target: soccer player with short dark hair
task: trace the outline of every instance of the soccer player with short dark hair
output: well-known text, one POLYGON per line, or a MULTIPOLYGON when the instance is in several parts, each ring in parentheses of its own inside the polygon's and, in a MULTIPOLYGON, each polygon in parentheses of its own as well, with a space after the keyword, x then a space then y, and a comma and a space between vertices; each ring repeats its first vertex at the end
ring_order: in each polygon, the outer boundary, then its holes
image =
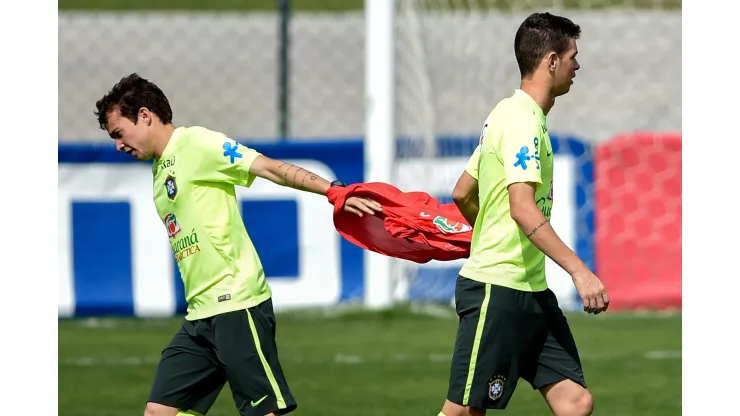
POLYGON ((597 314, 608 309, 609 298, 603 285, 578 256, 562 242, 549 223, 553 201, 553 152, 545 118, 558 97, 568 93, 578 69, 576 40, 580 38, 581 28, 569 19, 547 13, 535 13, 526 18, 515 35, 514 50, 521 77, 521 84, 514 94, 498 103, 488 116, 482 129, 479 146, 453 192, 453 199, 474 227, 470 256, 462 268, 456 284, 456 308, 460 320, 451 367, 448 395, 440 416, 484 415, 487 409, 505 409, 521 377, 542 394, 554 414, 558 416, 586 416, 593 412, 593 397, 587 388, 574 338, 553 292, 548 288, 545 273, 545 256, 549 257, 570 274, 587 312, 597 314))
MULTIPOLYGON (((330 187, 344 185, 336 181, 331 183, 315 174, 297 166, 269 158, 221 133, 202 127, 175 127, 172 123, 172 110, 164 92, 153 83, 133 73, 123 78, 103 97, 97 101, 95 114, 101 127, 115 140, 116 149, 143 161, 152 160, 153 190, 156 209, 165 226, 184 284, 188 310, 182 326, 162 353, 145 410, 145 416, 204 415, 215 401, 227 380, 240 415, 273 415, 290 413, 297 407, 281 368, 275 338, 276 319, 273 312, 272 295, 259 257, 242 221, 235 195, 235 185, 250 187, 257 176, 278 184, 325 196, 330 187)), ((358 215, 373 214, 382 208, 374 201, 355 197, 347 200, 343 209, 358 215)))

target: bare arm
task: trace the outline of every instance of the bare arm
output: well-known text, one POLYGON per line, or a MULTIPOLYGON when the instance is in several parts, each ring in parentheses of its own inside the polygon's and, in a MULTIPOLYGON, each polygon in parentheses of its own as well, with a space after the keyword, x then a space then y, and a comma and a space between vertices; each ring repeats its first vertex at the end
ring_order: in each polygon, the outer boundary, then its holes
POLYGON ((452 192, 452 198, 456 205, 467 221, 472 226, 474 226, 479 210, 478 181, 466 171, 464 171, 458 180, 452 192))
MULTIPOLYGON (((250 167, 250 172, 254 175, 280 185, 325 196, 331 185, 331 183, 318 175, 298 166, 278 160, 272 159, 260 154, 252 163, 250 167)), ((355 214, 361 217, 365 214, 373 215, 377 212, 382 211, 382 207, 376 202, 367 198, 351 197, 345 201, 344 210, 355 214)))
POLYGON ((511 216, 535 246, 571 275, 587 270, 587 266, 581 260, 560 238, 555 232, 548 220, 535 203, 535 184, 527 183, 515 183, 509 186, 509 192, 511 216))
POLYGON ((563 242, 552 227, 549 221, 535 203, 534 197, 535 185, 530 183, 514 183, 509 186, 509 203, 511 210, 511 217, 524 232, 532 243, 556 263, 571 275, 588 270, 585 263, 563 242))
POLYGON ((266 179, 276 184, 289 187, 303 191, 314 193, 325 196, 330 186, 330 182, 316 174, 298 166, 285 162, 260 155, 252 163, 250 167, 250 172, 256 176, 266 179))
POLYGON ((607 309, 609 302, 609 298, 601 281, 592 273, 581 259, 561 240, 535 202, 535 184, 529 183, 514 183, 509 186, 510 209, 511 216, 535 246, 570 274, 577 289, 584 303, 584 310, 597 314, 607 309))

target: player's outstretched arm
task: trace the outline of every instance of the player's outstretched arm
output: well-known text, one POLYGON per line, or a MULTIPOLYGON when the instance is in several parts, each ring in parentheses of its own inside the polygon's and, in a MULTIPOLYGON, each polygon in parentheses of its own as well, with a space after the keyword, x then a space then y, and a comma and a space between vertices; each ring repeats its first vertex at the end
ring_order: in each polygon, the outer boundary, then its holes
POLYGON ((479 210, 478 181, 466 171, 464 171, 458 180, 452 192, 452 198, 457 207, 471 226, 474 226, 479 210))
POLYGON ((511 216, 517 223, 533 244, 572 276, 575 285, 584 303, 584 310, 590 313, 597 314, 606 310, 609 304, 609 297, 601 281, 592 273, 581 259, 561 240, 535 202, 535 184, 529 183, 514 183, 509 186, 510 209, 511 216))
POLYGON ((250 167, 250 173, 256 176, 270 181, 279 185, 290 187, 299 190, 314 193, 325 196, 331 185, 330 182, 316 174, 298 166, 261 155, 255 158, 250 167))
MULTIPOLYGON (((302 191, 309 192, 325 196, 331 186, 330 182, 316 174, 298 166, 285 162, 267 157, 263 155, 258 155, 250 165, 250 173, 256 176, 270 181, 279 185, 290 187, 302 191)), ((369 199, 356 197, 350 197, 345 203, 345 210, 361 216, 365 213, 372 215, 377 212, 382 210, 381 206, 376 202, 369 199)))

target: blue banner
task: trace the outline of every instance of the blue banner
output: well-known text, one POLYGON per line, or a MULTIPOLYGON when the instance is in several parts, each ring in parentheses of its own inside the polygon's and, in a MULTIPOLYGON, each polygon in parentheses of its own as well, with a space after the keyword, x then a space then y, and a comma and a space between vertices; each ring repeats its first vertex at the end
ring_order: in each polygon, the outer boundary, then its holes
MULTIPOLYGON (((112 145, 59 144, 59 317, 101 315, 168 316, 183 313, 186 307, 182 285, 164 227, 155 210, 152 197, 150 164, 136 161, 126 154, 116 152, 112 145)), ((334 305, 341 302, 362 301, 364 294, 365 264, 363 250, 342 239, 332 226, 331 207, 325 198, 258 180, 250 189, 238 188, 237 193, 245 225, 258 251, 273 291, 276 309, 334 305)), ((593 177, 590 149, 576 138, 554 138, 554 149, 559 160, 556 164, 556 180, 566 199, 554 209, 553 217, 562 219, 568 229, 558 232, 593 266, 593 211, 590 207, 593 177)), ((295 163, 329 179, 340 179, 349 184, 364 181, 364 152, 362 139, 349 140, 243 143, 270 157, 295 163)), ((450 301, 454 293, 454 281, 461 263, 439 263, 420 266, 412 265, 405 297, 413 301, 450 301)), ((450 180, 454 183, 476 145, 477 138, 439 138, 439 158, 432 162, 456 174, 450 180)), ((399 175, 412 168, 405 165, 417 156, 413 140, 398 140, 399 175)), ((558 276, 549 276, 552 286, 562 285, 557 296, 569 302, 574 299, 571 283, 558 283, 558 276)), ((429 191, 447 202, 452 188, 445 183, 437 192, 429 191)))

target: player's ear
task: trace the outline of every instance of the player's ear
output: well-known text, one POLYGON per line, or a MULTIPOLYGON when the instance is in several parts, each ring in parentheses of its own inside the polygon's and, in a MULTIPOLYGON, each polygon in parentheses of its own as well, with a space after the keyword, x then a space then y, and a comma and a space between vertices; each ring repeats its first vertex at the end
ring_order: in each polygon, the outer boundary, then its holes
POLYGON ((151 117, 152 115, 150 111, 145 107, 140 107, 138 115, 138 119, 142 122, 147 126, 151 126, 151 117))
POLYGON ((550 51, 546 56, 547 61, 548 69, 551 72, 555 70, 559 62, 559 56, 554 51, 550 51))

